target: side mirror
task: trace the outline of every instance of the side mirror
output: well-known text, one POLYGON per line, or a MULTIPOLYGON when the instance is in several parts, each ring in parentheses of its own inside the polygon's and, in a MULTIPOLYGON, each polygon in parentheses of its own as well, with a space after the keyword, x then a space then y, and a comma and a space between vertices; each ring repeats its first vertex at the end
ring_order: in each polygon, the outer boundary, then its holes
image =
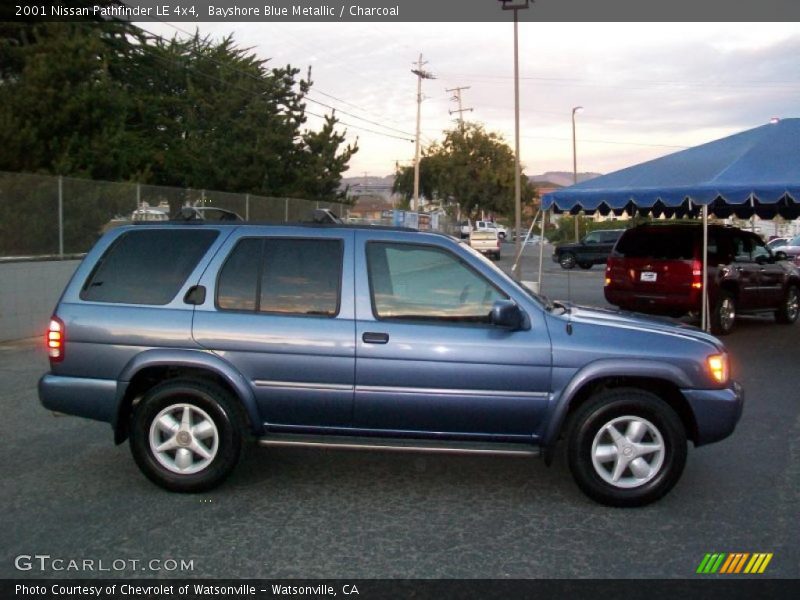
POLYGON ((778 251, 774 253, 774 257, 776 261, 778 261, 787 260, 788 258, 787 254, 783 251, 778 251))
POLYGON ((520 308, 513 302, 509 300, 497 300, 493 306, 490 315, 490 322, 495 326, 513 331, 521 328, 524 321, 524 317, 520 308))

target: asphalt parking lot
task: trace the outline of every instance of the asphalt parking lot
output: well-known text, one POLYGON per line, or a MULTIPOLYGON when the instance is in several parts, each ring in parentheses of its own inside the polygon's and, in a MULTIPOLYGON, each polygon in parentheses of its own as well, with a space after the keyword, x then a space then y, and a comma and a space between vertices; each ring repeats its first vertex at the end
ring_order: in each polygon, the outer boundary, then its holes
MULTIPOLYGON (((39 405, 35 382, 48 369, 45 354, 38 339, 0 345, 0 400, 4 409, 0 425, 4 457, 0 464, 0 577, 151 577, 456 578, 691 577, 708 552, 767 552, 775 554, 763 577, 800 578, 800 395, 797 391, 799 324, 781 327, 770 318, 744 318, 726 342, 732 355, 734 375, 743 383, 747 396, 743 418, 733 436, 719 443, 689 451, 686 471, 675 489, 659 502, 641 509, 612 509, 592 503, 574 484, 561 454, 550 469, 537 459, 417 455, 250 448, 232 477, 219 489, 201 496, 172 494, 155 487, 138 472, 126 445, 114 446, 109 425, 75 418, 53 416, 39 405), (93 570, 63 571, 35 564, 23 572, 14 567, 20 555, 49 555, 52 559, 93 560, 93 570), (99 560, 111 571, 98 572, 99 560)), ((605 307, 602 295, 602 267, 565 273, 545 256, 544 294, 605 307)), ((526 251, 524 279, 537 279, 534 249, 526 251)), ((512 252, 508 249, 500 265, 509 268, 512 252)))

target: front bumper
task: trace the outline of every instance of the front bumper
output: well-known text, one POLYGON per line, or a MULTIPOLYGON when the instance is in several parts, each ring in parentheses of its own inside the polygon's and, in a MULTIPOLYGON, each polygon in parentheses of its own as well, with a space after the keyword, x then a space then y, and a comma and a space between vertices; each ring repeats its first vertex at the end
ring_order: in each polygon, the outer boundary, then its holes
POLYGON ((681 390, 691 407, 695 418, 697 428, 695 445, 699 446, 721 440, 729 436, 734 430, 742 414, 744 401, 744 390, 738 382, 732 382, 730 387, 718 390, 681 390))
POLYGON ((61 413, 83 417, 106 422, 113 423, 116 415, 117 382, 112 380, 57 376, 49 373, 40 378, 38 388, 40 401, 45 408, 61 413))

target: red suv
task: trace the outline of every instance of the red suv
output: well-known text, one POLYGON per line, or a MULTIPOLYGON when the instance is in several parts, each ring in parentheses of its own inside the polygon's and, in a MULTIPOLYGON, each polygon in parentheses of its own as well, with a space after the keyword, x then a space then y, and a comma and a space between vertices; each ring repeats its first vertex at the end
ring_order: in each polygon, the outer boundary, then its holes
MULTIPOLYGON (((701 310, 703 228, 696 224, 649 224, 626 230, 616 244, 607 263, 604 292, 607 301, 623 309, 655 314, 678 316, 701 310)), ((774 255, 756 234, 735 228, 712 225, 708 229, 708 290, 711 328, 714 333, 724 335, 732 331, 737 313, 773 311, 779 323, 792 323, 796 321, 800 312, 800 272, 779 253, 774 255)))

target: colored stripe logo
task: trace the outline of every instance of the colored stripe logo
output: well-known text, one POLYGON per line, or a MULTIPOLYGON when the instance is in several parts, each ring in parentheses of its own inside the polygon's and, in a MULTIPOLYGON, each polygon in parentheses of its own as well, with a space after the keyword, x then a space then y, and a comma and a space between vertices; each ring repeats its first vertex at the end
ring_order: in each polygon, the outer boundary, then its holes
POLYGON ((773 556, 773 553, 706 553, 696 571, 699 574, 759 574, 764 573, 773 556))

